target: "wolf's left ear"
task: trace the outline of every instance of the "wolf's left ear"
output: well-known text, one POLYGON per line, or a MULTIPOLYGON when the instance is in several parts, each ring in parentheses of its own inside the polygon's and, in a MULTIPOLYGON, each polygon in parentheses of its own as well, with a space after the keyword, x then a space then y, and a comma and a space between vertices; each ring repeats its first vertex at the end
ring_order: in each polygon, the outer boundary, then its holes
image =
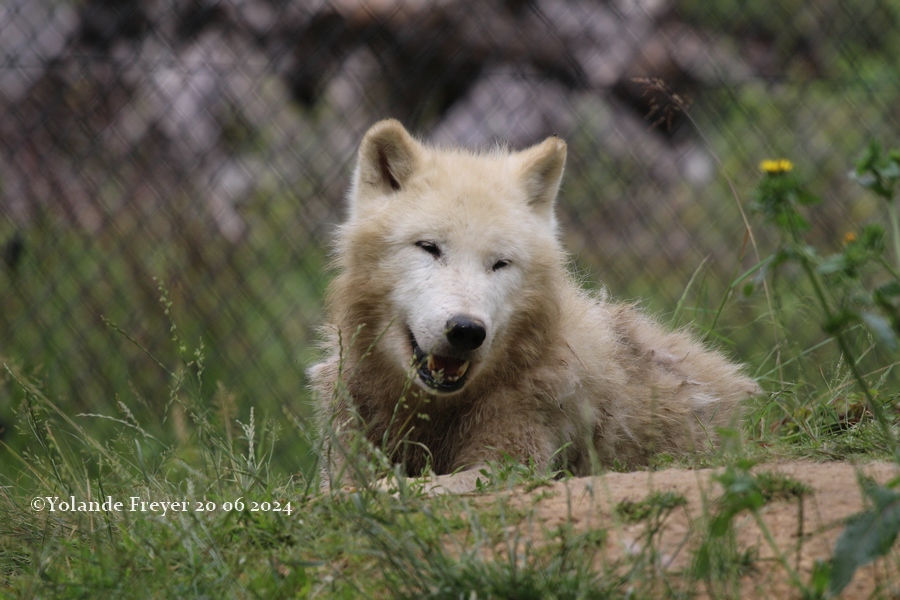
POLYGON ((558 191, 566 160, 566 143, 554 135, 541 143, 519 153, 518 157, 520 162, 520 175, 524 184, 529 204, 538 211, 547 211, 552 213, 552 208, 558 191))

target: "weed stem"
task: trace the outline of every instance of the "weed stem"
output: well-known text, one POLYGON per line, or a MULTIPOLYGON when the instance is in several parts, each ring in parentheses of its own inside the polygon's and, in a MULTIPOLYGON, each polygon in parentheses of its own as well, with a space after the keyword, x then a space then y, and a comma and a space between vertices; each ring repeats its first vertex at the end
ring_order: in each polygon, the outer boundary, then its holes
MULTIPOLYGON (((837 342, 842 355, 847 359, 847 363, 851 373, 865 395, 868 404, 875 418, 883 429, 891 448, 892 452, 896 452, 893 433, 889 422, 881 407, 876 401, 869 387, 859 369, 854 355, 846 341, 842 331, 838 330, 833 335, 837 342)), ((801 258, 800 262, 812 286, 817 299, 826 315, 827 322, 834 322, 833 315, 820 281, 808 258, 801 253, 801 258)))
MULTIPOLYGON (((900 266, 900 217, 898 217, 898 212, 897 201, 896 203, 892 197, 887 201, 888 207, 888 215, 891 226, 894 249, 896 263, 899 268, 900 266)), ((891 270, 892 275, 897 278, 896 271, 891 270)))

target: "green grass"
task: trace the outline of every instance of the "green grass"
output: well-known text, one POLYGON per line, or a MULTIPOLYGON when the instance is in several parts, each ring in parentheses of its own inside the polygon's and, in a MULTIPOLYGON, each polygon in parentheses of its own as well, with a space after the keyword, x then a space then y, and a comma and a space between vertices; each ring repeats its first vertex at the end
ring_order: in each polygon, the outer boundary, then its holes
MULTIPOLYGON (((682 466, 723 466, 723 495, 708 498, 709 513, 695 522, 704 532, 687 571, 673 574, 658 569, 657 537, 673 511, 686 503, 682 495, 660 492, 616 506, 617 519, 583 529, 568 521, 549 529, 534 513, 554 475, 508 461, 495 466, 483 481, 483 490, 497 495, 427 498, 408 485, 395 496, 368 489, 362 481, 355 492, 320 492, 315 469, 287 474, 277 453, 279 439, 294 439, 297 447, 316 449, 317 443, 302 420, 277 416, 263 420, 253 408, 239 415, 233 394, 205 382, 207 360, 200 344, 186 344, 177 327, 170 325, 179 360, 158 363, 166 375, 166 419, 154 423, 142 422, 122 399, 115 414, 74 416, 51 399, 26 374, 7 364, 6 376, 23 391, 18 414, 27 443, 20 451, 4 450, 18 465, 4 468, 0 504, 0 592, 22 598, 127 597, 344 598, 688 598, 702 589, 727 598, 735 595, 740 577, 756 568, 757 553, 737 546, 731 522, 740 514, 756 515, 767 502, 800 500, 809 490, 785 476, 749 472, 756 458, 802 456, 842 439, 857 438, 862 458, 885 456, 885 440, 853 396, 822 403, 823 409, 794 414, 763 400, 748 414, 749 433, 731 432, 719 453, 678 459, 682 466), (626 523, 643 523, 641 551, 611 560, 604 556, 609 533, 626 523), (57 502, 123 502, 91 511, 49 511, 49 498, 57 502), (113 428, 115 436, 97 435, 93 430, 99 421, 113 428), (153 502, 185 502, 163 514, 153 502), (795 431, 817 431, 820 438, 798 437, 795 431), (43 498, 43 510, 33 510, 33 498, 43 498), (530 490, 528 502, 516 500, 530 490)), ((815 598, 820 586, 796 579, 797 592, 815 598)), ((673 461, 661 460, 659 467, 673 467, 673 461)))
POLYGON ((625 521, 636 522, 657 518, 675 508, 686 505, 687 501, 684 496, 671 492, 653 491, 644 500, 635 501, 626 499, 616 505, 615 510, 616 514, 625 521))
MULTIPOLYGON (((257 412, 280 418, 283 409, 304 417, 308 412, 304 402, 305 368, 316 355, 309 323, 317 320, 325 284, 325 247, 308 236, 298 239, 293 234, 298 226, 297 197, 287 194, 267 198, 262 193, 247 204, 243 213, 253 230, 239 245, 226 241, 189 210, 174 214, 145 214, 137 202, 110 216, 108 225, 96 233, 85 232, 45 211, 21 228, 0 216, 0 246, 14 235, 20 235, 25 247, 14 269, 0 262, 0 358, 20 369, 50 397, 77 412, 117 412, 117 398, 128 402, 135 415, 148 422, 165 418, 165 374, 151 355, 165 359, 173 354, 168 319, 159 308, 158 280, 164 282, 179 313, 184 338, 205 343, 207 383, 221 382, 238 395, 238 405, 250 406, 250 392, 257 412), (114 323, 141 344, 130 344, 106 322, 114 323)), ((0 394, 10 402, 0 401, 0 425, 11 429, 16 419, 12 409, 23 400, 22 390, 8 376, 0 373, 0 394)), ((18 437, 9 435, 0 438, 14 446, 18 437)), ((306 454, 291 446, 281 452, 306 454)))

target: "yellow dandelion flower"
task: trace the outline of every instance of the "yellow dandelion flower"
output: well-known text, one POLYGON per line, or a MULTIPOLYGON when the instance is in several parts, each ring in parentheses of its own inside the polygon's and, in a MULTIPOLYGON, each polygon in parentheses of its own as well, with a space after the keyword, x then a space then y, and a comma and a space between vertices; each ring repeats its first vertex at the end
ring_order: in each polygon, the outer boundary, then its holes
POLYGON ((847 245, 857 240, 857 235, 854 231, 850 231, 845 233, 843 237, 843 245, 847 245))
POLYGON ((760 169, 767 174, 776 174, 788 172, 792 170, 793 166, 792 162, 786 159, 768 159, 770 160, 765 160, 760 163, 760 169))

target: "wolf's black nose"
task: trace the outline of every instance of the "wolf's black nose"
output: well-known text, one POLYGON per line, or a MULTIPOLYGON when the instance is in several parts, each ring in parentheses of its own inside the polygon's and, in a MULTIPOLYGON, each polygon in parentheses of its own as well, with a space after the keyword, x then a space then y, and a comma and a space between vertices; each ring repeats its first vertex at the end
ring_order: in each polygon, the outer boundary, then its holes
POLYGON ((483 323, 479 320, 470 318, 463 315, 457 315, 448 320, 445 327, 445 335, 448 341, 454 350, 463 351, 467 351, 475 349, 481 346, 486 336, 486 329, 483 323))

